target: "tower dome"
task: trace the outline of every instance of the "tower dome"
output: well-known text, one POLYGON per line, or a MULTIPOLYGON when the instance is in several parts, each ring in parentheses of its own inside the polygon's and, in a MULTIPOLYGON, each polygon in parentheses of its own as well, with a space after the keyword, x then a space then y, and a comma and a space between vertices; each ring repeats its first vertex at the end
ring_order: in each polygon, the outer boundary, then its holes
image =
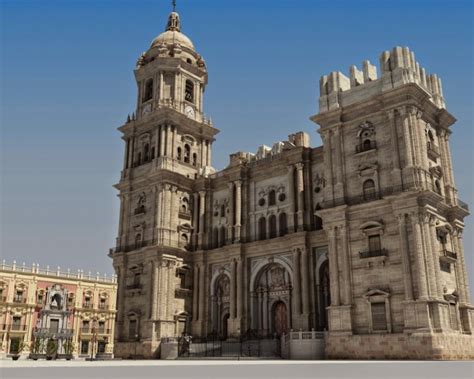
POLYGON ((186 35, 181 32, 181 25, 179 15, 177 12, 174 11, 169 14, 166 30, 155 38, 152 42, 150 48, 158 47, 164 44, 169 45, 178 44, 182 47, 186 47, 194 51, 195 50, 194 46, 192 42, 186 35))

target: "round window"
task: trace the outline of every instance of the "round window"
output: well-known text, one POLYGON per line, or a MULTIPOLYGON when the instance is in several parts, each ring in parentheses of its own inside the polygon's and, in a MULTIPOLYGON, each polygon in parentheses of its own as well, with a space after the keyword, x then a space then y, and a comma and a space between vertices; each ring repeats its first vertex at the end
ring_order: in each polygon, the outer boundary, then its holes
POLYGON ((319 193, 321 190, 322 189, 318 186, 316 187, 315 187, 314 191, 315 193, 319 193))
POLYGON ((261 206, 264 206, 265 204, 265 199, 263 198, 261 198, 258 203, 260 207, 261 206))
POLYGON ((278 198, 280 202, 282 202, 286 200, 286 195, 283 193, 281 193, 278 198))

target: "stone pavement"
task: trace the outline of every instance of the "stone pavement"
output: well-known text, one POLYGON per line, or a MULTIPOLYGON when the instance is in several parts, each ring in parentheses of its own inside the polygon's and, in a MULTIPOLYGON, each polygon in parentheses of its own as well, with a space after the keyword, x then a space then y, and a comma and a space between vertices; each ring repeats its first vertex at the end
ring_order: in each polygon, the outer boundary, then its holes
POLYGON ((226 361, 222 360, 210 361, 197 360, 185 361, 160 361, 156 360, 144 361, 98 361, 94 362, 78 361, 16 361, 5 360, 0 362, 0 375, 1 379, 18 378, 86 378, 90 379, 101 378, 158 378, 162 379, 175 378, 219 378, 243 378, 247 379, 256 378, 262 379, 269 378, 275 379, 298 378, 359 378, 368 379, 372 378, 395 379, 401 378, 406 379, 414 378, 447 379, 472 379, 474 375, 474 362, 470 361, 459 362, 447 361, 288 361, 284 360, 274 361, 255 360, 251 361, 226 361))

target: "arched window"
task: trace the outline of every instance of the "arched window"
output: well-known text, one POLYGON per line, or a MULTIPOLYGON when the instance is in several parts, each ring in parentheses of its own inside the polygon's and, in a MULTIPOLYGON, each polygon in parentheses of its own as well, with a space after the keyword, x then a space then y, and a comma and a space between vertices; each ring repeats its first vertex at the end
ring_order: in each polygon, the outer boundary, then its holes
POLYGON ((276 218, 276 216, 275 215, 271 215, 269 218, 269 239, 277 237, 276 218))
POLYGON ((371 149, 372 142, 370 141, 372 140, 367 139, 363 141, 363 151, 366 151, 371 149))
POLYGON ((288 233, 287 222, 287 217, 286 213, 281 213, 279 216, 279 235, 282 236, 286 235, 288 233))
POLYGON ((144 162, 148 162, 150 158, 150 148, 148 143, 147 142, 144 146, 144 162))
POLYGON ((364 200, 374 200, 376 197, 375 182, 371 179, 367 179, 363 184, 363 192, 364 200))
POLYGON ((435 192, 439 194, 439 195, 443 195, 442 194, 441 186, 439 180, 435 180, 434 184, 435 186, 434 185, 435 189, 434 187, 435 192))
POLYGON ((223 203, 220 208, 220 217, 225 217, 225 206, 223 203))
POLYGON ((140 233, 135 236, 135 247, 136 249, 141 248, 142 242, 142 236, 140 233))
POLYGON ((192 158, 192 163, 195 167, 197 164, 197 154, 195 153, 193 153, 192 158))
POLYGON ((193 103, 194 101, 194 83, 190 80, 186 80, 185 87, 185 100, 193 103))
POLYGON ((187 248, 188 244, 188 237, 185 233, 181 234, 181 245, 183 248, 187 248))
POLYGON ((261 240, 265 240, 266 238, 266 221, 265 217, 261 217, 258 222, 258 239, 261 240))
POLYGON ((184 147, 184 162, 186 163, 190 163, 190 152, 191 150, 189 145, 187 144, 185 144, 184 147))
POLYGON ((225 245, 226 241, 226 228, 223 226, 220 227, 219 245, 220 247, 225 245))
POLYGON ((145 102, 153 98, 153 79, 150 79, 146 81, 144 92, 143 101, 144 102, 145 102))
POLYGON ((181 160, 182 158, 182 151, 181 147, 178 147, 177 150, 177 160, 181 160))
POLYGON ((155 147, 152 147, 151 152, 151 159, 152 161, 155 157, 155 147))
MULTIPOLYGON (((316 215, 315 216, 315 230, 322 230, 323 228, 323 222, 322 218, 316 215)), ((321 209, 321 207, 319 203, 318 203, 315 208, 316 211, 321 209)))
POLYGON ((141 165, 142 161, 142 155, 140 151, 138 154, 138 158, 136 166, 137 166, 141 165))
POLYGON ((276 203, 276 195, 275 190, 271 190, 268 195, 269 206, 275 205, 276 203))

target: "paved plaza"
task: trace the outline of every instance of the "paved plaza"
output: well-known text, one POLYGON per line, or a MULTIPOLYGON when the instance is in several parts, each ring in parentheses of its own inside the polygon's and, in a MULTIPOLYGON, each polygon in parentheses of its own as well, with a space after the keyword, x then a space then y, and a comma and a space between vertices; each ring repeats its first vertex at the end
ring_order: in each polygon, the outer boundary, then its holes
POLYGON ((18 378, 121 378, 158 378, 162 379, 173 378, 229 378, 270 378, 274 379, 285 378, 362 378, 366 379, 375 378, 393 379, 397 378, 464 379, 471 379, 474 375, 474 362, 420 361, 372 361, 368 362, 356 361, 266 361, 261 360, 247 361, 230 361, 226 360, 202 361, 185 360, 175 361, 98 361, 94 362, 78 361, 8 361, 0 361, 0 375, 1 379, 18 378))

